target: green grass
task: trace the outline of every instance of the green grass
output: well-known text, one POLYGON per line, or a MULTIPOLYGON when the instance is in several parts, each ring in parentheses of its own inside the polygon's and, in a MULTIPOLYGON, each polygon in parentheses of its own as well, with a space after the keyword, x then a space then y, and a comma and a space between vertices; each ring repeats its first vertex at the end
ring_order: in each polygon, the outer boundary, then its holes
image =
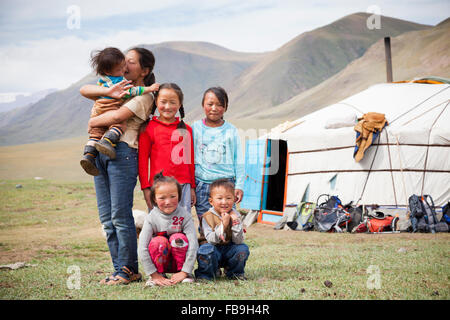
MULTIPOLYGON (((266 225, 253 225, 247 230, 246 240, 251 252, 246 269, 247 281, 234 281, 221 278, 215 282, 187 284, 166 288, 144 288, 144 282, 135 283, 125 286, 102 286, 97 282, 112 271, 107 245, 101 233, 96 210, 95 192, 92 183, 60 183, 44 180, 39 181, 31 180, 11 181, 0 181, 0 264, 6 264, 23 261, 34 266, 13 270, 0 270, 0 299, 163 299, 189 300, 220 299, 236 300, 245 299, 347 299, 380 299, 384 300, 407 299, 450 299, 449 247, 450 238, 449 234, 390 234, 382 235, 326 234, 314 232, 277 231, 266 225), (379 290, 367 288, 371 265, 379 268, 381 281, 379 290), (72 265, 80 269, 80 289, 69 289, 67 283, 74 274, 69 272, 72 265), (23 188, 15 189, 16 184, 22 184, 23 188)), ((141 209, 145 207, 141 192, 136 188, 135 207, 141 209)))

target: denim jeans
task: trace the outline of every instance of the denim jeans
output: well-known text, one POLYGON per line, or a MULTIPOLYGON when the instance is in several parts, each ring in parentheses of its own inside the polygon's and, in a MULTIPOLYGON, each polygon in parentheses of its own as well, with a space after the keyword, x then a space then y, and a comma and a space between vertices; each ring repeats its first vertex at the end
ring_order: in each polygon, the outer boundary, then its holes
MULTIPOLYGON (((196 180, 196 187, 195 191, 196 195, 196 202, 195 206, 198 218, 200 219, 204 213, 208 211, 211 207, 211 206, 209 202, 210 184, 201 181, 197 179, 196 180)), ((235 183, 235 179, 234 178, 230 178, 229 180, 234 183, 235 183)), ((232 208, 236 208, 235 203, 232 208)))
POLYGON ((239 276, 244 275, 244 271, 245 265, 250 253, 247 245, 243 243, 241 244, 235 244, 231 242, 226 245, 213 245, 209 243, 206 243, 200 246, 197 252, 198 269, 195 270, 195 277, 199 279, 205 279, 210 280, 215 279, 217 270, 221 267, 226 267, 226 276, 229 278, 233 278, 233 276, 239 276))
POLYGON ((126 266, 136 273, 138 272, 137 243, 137 237, 134 219, 132 213, 134 191, 137 181, 138 168, 137 157, 137 150, 129 147, 125 142, 119 142, 116 147, 116 159, 112 160, 107 156, 100 153, 96 159, 96 164, 101 174, 94 178, 98 209, 100 221, 105 231, 108 245, 115 273, 127 279, 128 275, 121 270, 122 266, 126 266))

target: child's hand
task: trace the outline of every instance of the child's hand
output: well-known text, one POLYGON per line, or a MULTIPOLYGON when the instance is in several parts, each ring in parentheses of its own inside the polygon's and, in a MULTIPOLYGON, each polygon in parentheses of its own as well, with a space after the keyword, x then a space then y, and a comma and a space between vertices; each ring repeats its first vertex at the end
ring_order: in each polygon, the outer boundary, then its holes
POLYGON ((160 87, 159 83, 156 83, 152 84, 149 88, 149 90, 152 92, 158 91, 159 89, 159 85, 160 87))
POLYGON ((172 285, 172 281, 162 276, 160 273, 156 272, 152 274, 151 275, 152 280, 156 285, 161 286, 168 286, 172 285))
POLYGON ((239 189, 235 189, 235 196, 236 202, 235 202, 236 204, 240 202, 241 202, 241 201, 243 197, 243 191, 239 189))
POLYGON ((154 208, 153 207, 153 206, 150 199, 151 199, 151 190, 150 188, 146 188, 142 190, 143 192, 144 198, 147 204, 149 211, 154 208))
POLYGON ((239 219, 237 215, 234 210, 233 210, 230 215, 231 220, 235 220, 239 219))
POLYGON ((191 207, 195 205, 196 203, 196 198, 195 189, 191 188, 191 207))
POLYGON ((174 284, 178 283, 182 281, 186 278, 187 278, 188 274, 186 272, 180 271, 180 272, 173 274, 170 280, 172 284, 174 284))
MULTIPOLYGON (((224 231, 225 233, 225 231, 228 227, 230 223, 231 217, 229 213, 225 212, 223 212, 222 214, 221 212, 222 223, 224 231)), ((225 240, 223 239, 222 239, 223 241, 225 240)))
POLYGON ((231 217, 229 213, 227 212, 221 212, 222 222, 229 222, 231 217))
POLYGON ((110 87, 106 95, 112 98, 116 99, 120 99, 125 95, 129 93, 128 90, 132 87, 131 82, 130 80, 122 80, 122 81, 110 87))

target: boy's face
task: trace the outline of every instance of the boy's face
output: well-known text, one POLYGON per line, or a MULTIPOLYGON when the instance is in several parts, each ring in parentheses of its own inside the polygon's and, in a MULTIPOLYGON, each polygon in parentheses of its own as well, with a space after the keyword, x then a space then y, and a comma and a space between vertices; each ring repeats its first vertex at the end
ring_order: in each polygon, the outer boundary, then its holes
POLYGON ((126 62, 124 59, 123 61, 115 66, 114 66, 109 75, 111 76, 118 77, 122 76, 123 77, 125 73, 126 69, 126 62))
POLYGON ((173 183, 162 183, 156 188, 155 193, 155 201, 158 207, 162 212, 166 214, 170 214, 175 211, 178 205, 178 190, 177 186, 173 183))
POLYGON ((225 213, 229 213, 232 209, 235 202, 234 192, 233 191, 223 187, 217 187, 210 191, 209 203, 211 204, 216 212, 220 214, 225 213))

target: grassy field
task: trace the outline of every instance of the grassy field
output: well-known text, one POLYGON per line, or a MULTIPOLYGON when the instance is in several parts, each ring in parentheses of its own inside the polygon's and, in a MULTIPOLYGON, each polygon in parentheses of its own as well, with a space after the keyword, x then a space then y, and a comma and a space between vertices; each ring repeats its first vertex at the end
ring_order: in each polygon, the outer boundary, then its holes
MULTIPOLYGON (((234 281, 220 279, 214 283, 183 284, 167 288, 144 288, 144 281, 126 286, 109 287, 98 284, 99 280, 111 272, 111 265, 106 242, 102 235, 96 211, 95 193, 92 183, 73 183, 29 179, 25 180, 0 180, 0 265, 22 261, 32 266, 14 270, 0 269, 0 299, 186 299, 259 299, 347 299, 450 299, 449 243, 449 234, 390 234, 382 235, 324 234, 315 232, 275 231, 271 226, 256 224, 247 229, 246 238, 251 254, 246 267, 247 281, 234 281), (75 270, 79 270, 80 288, 71 286, 75 270)), ((140 192, 137 187, 134 208, 144 209, 145 205, 140 192)))
MULTIPOLYGON (((25 179, 32 179, 35 177, 40 177, 57 181, 72 182, 88 182, 92 181, 92 177, 86 174, 79 164, 82 156, 84 146, 87 140, 87 135, 85 136, 75 137, 43 142, 10 146, 0 146, 0 179, 10 180, 25 179)), ((267 133, 269 129, 278 125, 281 121, 267 120, 233 120, 229 121, 242 131, 242 134, 245 139, 255 139, 259 136, 267 133)))

